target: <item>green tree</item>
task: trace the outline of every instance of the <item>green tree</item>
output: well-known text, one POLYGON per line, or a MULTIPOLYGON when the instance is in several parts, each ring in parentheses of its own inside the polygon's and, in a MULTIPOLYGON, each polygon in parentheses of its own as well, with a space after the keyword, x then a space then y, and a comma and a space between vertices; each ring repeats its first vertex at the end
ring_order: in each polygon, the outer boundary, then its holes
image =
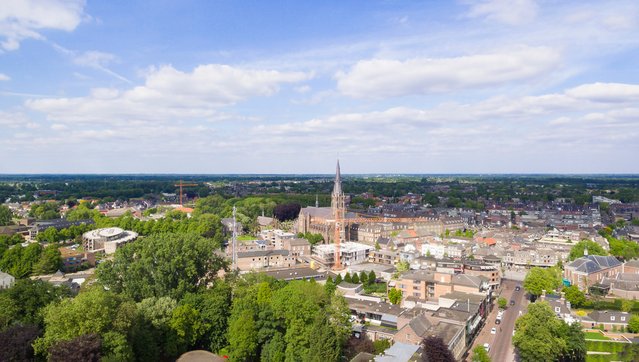
POLYGON ((135 315, 135 305, 116 294, 97 287, 81 293, 73 299, 64 299, 59 302, 50 304, 44 309, 45 335, 34 342, 34 348, 39 355, 46 355, 50 347, 62 341, 68 341, 80 336, 91 333, 97 333, 103 341, 102 350, 105 356, 124 361, 132 359, 132 352, 126 337, 135 315))
POLYGON ((343 280, 341 274, 337 274, 336 278, 335 279, 335 285, 339 285, 343 280))
POLYGON ((367 279, 369 284, 372 284, 376 282, 376 278, 377 278, 375 273, 372 269, 369 274, 367 279))
POLYGON ((581 325, 577 322, 570 325, 566 323, 562 322, 559 334, 566 344, 566 349, 563 351, 561 361, 586 361, 587 350, 585 338, 581 325))
POLYGON ((49 274, 53 273, 62 268, 63 264, 60 252, 57 245, 53 244, 46 246, 43 251, 38 262, 34 265, 33 269, 33 273, 37 275, 44 274, 49 274))
POLYGON ((402 291, 398 289, 392 288, 391 288, 388 293, 388 296, 390 303, 394 304, 398 304, 401 302, 402 296, 402 291))
POLYGON ((568 259, 572 261, 580 257, 584 256, 585 251, 586 247, 588 251, 588 255, 600 255, 604 256, 608 254, 601 245, 593 241, 589 240, 583 240, 572 246, 568 259))
POLYGON ((573 327, 569 327, 561 320, 556 317, 551 307, 545 302, 538 302, 529 305, 528 312, 516 320, 516 331, 513 337, 513 343, 518 350, 521 361, 557 361, 560 357, 569 355, 574 352, 569 348, 579 348, 579 340, 585 338, 579 326, 573 327))
POLYGON ((578 307, 583 306, 586 301, 586 298, 583 292, 581 292, 577 286, 571 284, 571 286, 564 288, 563 291, 565 294, 565 298, 570 302, 572 307, 578 307))
POLYGON ((254 360, 256 357, 258 345, 257 336, 257 330, 253 316, 251 312, 247 310, 244 310, 237 319, 232 319, 229 325, 228 336, 229 346, 231 351, 230 356, 231 360, 236 361, 247 361, 254 360))
POLYGON ((97 273, 99 281, 116 293, 123 293, 137 301, 150 297, 170 296, 176 299, 182 298, 186 293, 204 289, 207 285, 215 281, 217 271, 227 266, 225 260, 213 252, 219 247, 213 240, 190 233, 188 234, 159 234, 150 236, 129 244, 117 250, 113 261, 108 261, 99 265, 97 273))
POLYGON ((369 284, 368 283, 368 276, 366 272, 362 271, 359 274, 359 281, 365 285, 369 284))
POLYGON ((347 272, 344 277, 344 281, 348 283, 352 283, 352 278, 350 273, 348 272, 347 272))
POLYGON ((173 311, 171 319, 169 323, 170 327, 175 331, 179 338, 183 340, 188 347, 193 346, 198 339, 201 338, 205 331, 205 327, 201 319, 199 311, 189 304, 184 304, 176 307, 173 311))
POLYGON ((628 324, 628 331, 632 333, 639 333, 639 315, 633 314, 630 318, 628 324))
POLYGON ((360 281, 359 277, 357 273, 354 273, 351 279, 352 283, 355 284, 359 284, 360 282, 360 281))
POLYGON ((504 309, 508 308, 507 307, 507 302, 506 298, 502 297, 498 298, 498 304, 499 308, 504 309))
POLYGON ((488 353, 484 347, 480 345, 478 345, 473 349, 472 362, 491 362, 491 360, 488 354, 488 353))
POLYGON ((44 307, 53 302, 61 300, 68 297, 71 293, 68 287, 64 286, 54 286, 50 283, 39 280, 23 279, 17 281, 12 287, 0 294, 0 306, 8 306, 12 309, 12 314, 3 314, 10 311, 0 308, 0 315, 6 315, 2 319, 11 317, 11 323, 32 324, 42 326, 43 322, 42 311, 44 307))
POLYGON ((402 272, 407 271, 410 269, 410 265, 408 261, 401 261, 396 264, 395 265, 397 272, 402 272))
POLYGON ((524 280, 523 286, 529 293, 535 296, 541 295, 543 290, 550 292, 558 288, 561 284, 561 273, 556 267, 546 268, 535 267, 530 269, 524 280))
POLYGON ((612 237, 608 237, 610 248, 610 254, 622 259, 627 260, 639 257, 639 246, 636 242, 630 241, 623 239, 617 239, 612 237))
POLYGON ((12 224, 13 213, 12 212, 9 208, 4 205, 0 205, 0 226, 3 226, 12 224))
POLYGON ((34 204, 31 208, 30 213, 29 211, 29 216, 34 217, 37 219, 46 220, 60 218, 59 209, 59 204, 52 202, 46 202, 39 204, 34 204))
POLYGON ((621 310, 625 312, 629 312, 633 309, 634 303, 634 301, 632 300, 625 299, 621 299, 621 310))

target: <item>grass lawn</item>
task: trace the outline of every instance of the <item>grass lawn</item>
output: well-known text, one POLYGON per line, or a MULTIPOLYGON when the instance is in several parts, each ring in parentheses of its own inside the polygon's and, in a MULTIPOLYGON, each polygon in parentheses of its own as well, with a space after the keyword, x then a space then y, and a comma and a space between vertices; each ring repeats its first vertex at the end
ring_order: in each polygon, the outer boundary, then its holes
POLYGON ((639 356, 639 346, 631 343, 623 343, 607 342, 602 340, 600 341, 586 341, 586 346, 588 351, 607 352, 611 354, 595 355, 591 354, 587 355, 586 362, 621 361, 637 361, 639 356))
POLYGON ((239 241, 247 241, 256 240, 257 238, 253 236, 249 235, 241 235, 237 237, 238 242, 239 241))
POLYGON ((588 339, 605 340, 609 340, 611 339, 607 337, 600 333, 596 332, 585 332, 585 338, 588 339))

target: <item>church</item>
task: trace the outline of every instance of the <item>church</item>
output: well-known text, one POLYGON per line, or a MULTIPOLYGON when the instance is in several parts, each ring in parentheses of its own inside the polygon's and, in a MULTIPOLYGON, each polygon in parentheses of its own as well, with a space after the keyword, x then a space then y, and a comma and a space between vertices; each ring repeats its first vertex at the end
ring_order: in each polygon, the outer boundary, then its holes
MULTIPOLYGON (((315 207, 306 207, 301 209, 297 221, 297 232, 306 233, 306 232, 322 234, 325 241, 329 243, 335 238, 334 231, 335 220, 340 220, 356 216, 346 211, 345 198, 342 187, 339 159, 337 162, 335 178, 331 201, 331 207, 321 207, 316 203, 315 207)), ((341 241, 346 241, 345 228, 343 225, 340 229, 340 237, 341 241)))

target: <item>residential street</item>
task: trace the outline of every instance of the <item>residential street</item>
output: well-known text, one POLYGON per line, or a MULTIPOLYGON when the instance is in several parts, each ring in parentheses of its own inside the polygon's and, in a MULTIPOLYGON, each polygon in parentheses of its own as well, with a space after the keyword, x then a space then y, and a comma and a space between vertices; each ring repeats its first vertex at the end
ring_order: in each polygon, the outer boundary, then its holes
POLYGON ((472 350, 478 345, 483 346, 485 342, 490 344, 490 350, 489 354, 492 360, 502 362, 515 360, 514 351, 512 344, 512 336, 515 322, 518 316, 520 311, 524 312, 526 308, 527 302, 523 288, 519 291, 515 291, 515 287, 522 284, 521 282, 509 280, 503 280, 501 294, 510 304, 510 300, 515 300, 515 306, 509 306, 502 317, 502 321, 499 325, 495 324, 496 317, 499 309, 495 307, 488 317, 482 330, 476 339, 468 356, 472 356, 472 350), (492 335, 490 332, 493 327, 496 328, 496 334, 492 335))

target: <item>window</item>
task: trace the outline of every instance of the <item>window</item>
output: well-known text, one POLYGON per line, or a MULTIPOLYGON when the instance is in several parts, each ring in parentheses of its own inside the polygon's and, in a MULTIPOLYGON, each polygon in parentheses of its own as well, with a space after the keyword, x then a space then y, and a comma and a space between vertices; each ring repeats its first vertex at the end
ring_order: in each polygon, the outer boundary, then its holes
POLYGON ((610 319, 611 321, 615 321, 615 316, 611 316, 610 319))
POLYGON ((417 292, 416 292, 412 294, 414 295, 412 296, 417 297, 421 297, 421 293, 417 292))
POLYGON ((625 321, 626 319, 626 317, 625 316, 621 316, 620 319, 621 321, 625 321))
POLYGON ((560 313, 561 309, 560 307, 555 307, 555 311, 556 313, 560 313))

